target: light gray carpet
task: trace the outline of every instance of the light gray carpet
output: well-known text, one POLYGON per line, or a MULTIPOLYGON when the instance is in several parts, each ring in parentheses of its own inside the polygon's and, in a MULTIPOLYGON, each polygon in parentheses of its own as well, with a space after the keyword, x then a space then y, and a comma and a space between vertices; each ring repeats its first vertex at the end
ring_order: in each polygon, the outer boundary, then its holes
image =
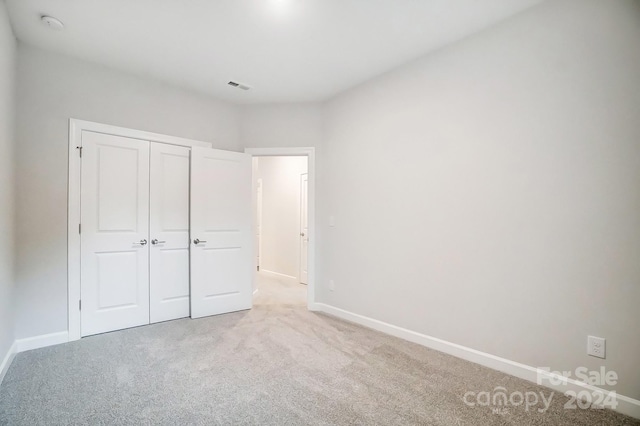
POLYGON ((565 398, 556 392, 548 412, 525 411, 524 406, 510 407, 507 412, 494 413, 491 407, 469 407, 461 401, 466 391, 491 391, 498 385, 512 391, 543 391, 547 396, 551 391, 507 375, 327 316, 308 312, 305 307, 305 287, 262 279, 253 310, 197 320, 184 319, 85 338, 80 341, 18 354, 0 388, 0 424, 17 425, 107 424, 177 425, 242 424, 265 425, 392 425, 409 424, 432 425, 517 425, 528 424, 615 425, 640 423, 607 410, 564 410, 565 398))

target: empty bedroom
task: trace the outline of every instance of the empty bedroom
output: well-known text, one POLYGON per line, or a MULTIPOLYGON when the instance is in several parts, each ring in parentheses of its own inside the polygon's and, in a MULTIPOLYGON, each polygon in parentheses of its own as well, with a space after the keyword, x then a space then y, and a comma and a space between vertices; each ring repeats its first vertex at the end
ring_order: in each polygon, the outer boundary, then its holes
POLYGON ((640 0, 82 0, 0 0, 0 425, 155 424, 176 425, 640 425, 640 55, 640 0))

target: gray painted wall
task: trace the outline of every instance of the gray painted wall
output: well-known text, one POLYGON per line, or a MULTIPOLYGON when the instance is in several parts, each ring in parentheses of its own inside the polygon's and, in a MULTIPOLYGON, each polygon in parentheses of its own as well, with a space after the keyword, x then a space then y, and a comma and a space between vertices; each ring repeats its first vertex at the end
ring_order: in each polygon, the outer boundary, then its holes
POLYGON ((305 103, 300 104, 252 105, 241 107, 240 142, 243 148, 248 147, 320 147, 322 140, 322 103, 305 103))
POLYGON ((14 223, 14 166, 15 90, 16 48, 16 41, 12 32, 4 2, 0 1, 0 364, 3 360, 14 340, 14 277, 13 273, 14 265, 13 235, 14 223))
POLYGON ((23 338, 67 330, 67 214, 68 118, 74 118, 212 142, 216 148, 238 150, 239 110, 235 106, 193 93, 96 65, 40 50, 20 44, 18 56, 17 187, 17 264, 16 275, 19 306, 17 317, 16 338, 23 338))
POLYGON ((571 0, 548 2, 502 24, 385 75, 341 95, 327 104, 325 114, 323 209, 336 217, 336 228, 327 228, 327 217, 320 216, 319 231, 325 234, 324 260, 319 266, 320 300, 337 307, 492 354, 534 366, 573 371, 579 366, 614 369, 620 377, 617 392, 640 400, 640 309, 640 1, 571 0), (587 334, 607 338, 607 360, 586 355, 587 334), (325 281, 335 279, 335 292, 329 292, 325 281))

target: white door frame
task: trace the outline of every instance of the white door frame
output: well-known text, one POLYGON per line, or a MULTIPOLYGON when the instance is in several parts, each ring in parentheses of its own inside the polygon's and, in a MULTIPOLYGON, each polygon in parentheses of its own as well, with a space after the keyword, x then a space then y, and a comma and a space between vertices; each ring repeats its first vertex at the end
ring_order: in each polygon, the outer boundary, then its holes
MULTIPOLYGON (((307 296, 307 303, 308 309, 313 311, 318 310, 315 304, 315 263, 316 243, 315 220, 315 147, 293 147, 287 148, 283 147, 281 148, 245 148, 245 153, 249 154, 253 157, 280 156, 306 156, 308 160, 308 222, 309 228, 308 232, 309 236, 308 251, 308 273, 307 296)), ((256 192, 255 179, 252 179, 253 183, 253 194, 254 210, 255 212, 256 192)), ((254 214, 253 232, 255 235, 255 216, 254 214)))
POLYGON ((80 216, 81 199, 80 195, 81 181, 81 162, 80 158, 82 142, 82 131, 87 131, 155 142, 190 147, 197 146, 211 148, 211 143, 131 129, 93 122, 74 119, 69 120, 69 154, 68 187, 68 248, 68 271, 67 275, 68 289, 68 331, 69 341, 79 340, 81 336, 80 302, 81 290, 80 268, 81 262, 80 216))

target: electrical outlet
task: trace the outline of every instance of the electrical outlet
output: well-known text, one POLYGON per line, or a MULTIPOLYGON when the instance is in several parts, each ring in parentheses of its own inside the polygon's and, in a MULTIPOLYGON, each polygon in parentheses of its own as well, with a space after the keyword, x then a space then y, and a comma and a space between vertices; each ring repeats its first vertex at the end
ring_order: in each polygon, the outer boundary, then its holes
POLYGON ((606 354, 606 339, 593 336, 588 336, 587 354, 596 357, 604 359, 606 354))
POLYGON ((334 280, 329 280, 329 289, 332 293, 335 289, 335 285, 334 280))
POLYGON ((331 215, 329 218, 329 226, 331 227, 335 227, 335 216, 331 215))

